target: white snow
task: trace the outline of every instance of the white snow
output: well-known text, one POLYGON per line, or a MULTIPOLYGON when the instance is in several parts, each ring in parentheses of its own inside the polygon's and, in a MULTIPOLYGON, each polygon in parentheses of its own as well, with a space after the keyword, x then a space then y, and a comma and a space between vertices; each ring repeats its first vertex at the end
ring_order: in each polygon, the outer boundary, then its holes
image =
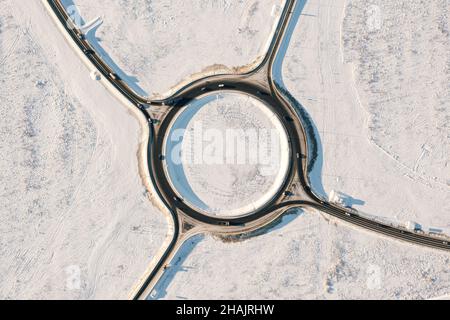
POLYGON ((357 230, 340 222, 327 220, 321 214, 298 210, 284 217, 282 222, 267 233, 241 242, 224 242, 209 236, 192 238, 182 249, 173 261, 153 293, 151 299, 363 299, 428 299, 447 295, 450 291, 450 258, 447 253, 418 247, 357 230))
POLYGON ((89 78, 90 72, 66 42, 40 1, 24 1, 0 0, 0 81, 3 88, 0 92, 1 133, 0 162, 2 187, 0 191, 0 298, 69 299, 114 298, 125 299, 138 279, 142 275, 165 238, 167 230, 165 216, 150 204, 138 172, 137 150, 141 140, 139 122, 107 90, 89 78))
POLYGON ((434 226, 450 233, 450 189, 446 183, 450 153, 448 134, 449 100, 442 95, 448 93, 449 73, 443 66, 450 46, 440 29, 446 9, 443 1, 429 2, 396 0, 390 1, 348 1, 347 7, 344 0, 329 1, 309 0, 300 16, 284 60, 281 80, 294 97, 299 101, 310 116, 320 139, 319 156, 310 177, 315 190, 326 197, 332 190, 341 191, 353 198, 350 204, 355 208, 400 224, 412 219, 425 226, 434 226), (411 53, 410 42, 404 42, 404 37, 410 37, 423 28, 427 29, 415 41, 418 54, 411 53), (372 12, 380 12, 382 19, 379 30, 377 20, 366 16, 372 12), (423 9, 428 12, 426 20, 415 13, 423 9), (397 52, 409 52, 405 57, 393 55, 389 48, 397 52), (408 159, 419 159, 417 170, 413 170, 415 165, 408 159), (376 84, 370 75, 377 72, 379 80, 376 84), (412 121, 421 122, 420 126, 411 126, 412 121), (429 152, 421 148, 421 144, 427 144, 429 152), (374 9, 370 5, 379 6, 380 11, 374 9), (416 118, 419 113, 427 116, 416 118))
POLYGON ((450 121, 450 84, 449 51, 450 47, 449 18, 450 3, 446 0, 426 2, 414 0, 412 1, 373 1, 368 10, 366 1, 352 1, 348 7, 343 29, 343 37, 345 52, 345 61, 355 64, 355 78, 361 102, 370 114, 368 121, 370 139, 391 157, 408 169, 413 179, 421 179, 429 183, 431 188, 443 188, 448 191, 450 184, 450 121), (379 20, 379 24, 374 24, 371 20, 379 20))

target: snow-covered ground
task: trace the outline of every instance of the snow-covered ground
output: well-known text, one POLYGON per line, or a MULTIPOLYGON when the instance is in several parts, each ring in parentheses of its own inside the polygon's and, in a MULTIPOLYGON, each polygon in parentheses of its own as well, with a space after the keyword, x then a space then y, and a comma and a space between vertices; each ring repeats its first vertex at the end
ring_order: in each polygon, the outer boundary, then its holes
POLYGON ((259 0, 234 1, 224 0, 196 0, 190 1, 168 0, 151 1, 147 0, 136 0, 118 1, 100 0, 93 2, 89 0, 62 0, 65 7, 75 17, 77 11, 81 17, 80 23, 100 17, 103 22, 95 31, 95 35, 88 38, 105 60, 109 62, 137 93, 143 96, 159 97, 168 95, 176 86, 206 74, 212 74, 218 72, 234 72, 247 68, 261 59, 266 50, 284 4, 284 0, 263 1, 259 0))
POLYGON ((285 129, 274 112, 262 102, 253 97, 235 92, 205 95, 195 100, 184 109, 174 121, 166 140, 166 172, 174 187, 185 201, 207 214, 225 216, 240 216, 250 213, 266 204, 280 191, 288 173, 290 157, 288 138, 285 129))
POLYGON ((0 126, 0 174, 2 185, 0 191, 0 298, 127 298, 131 289, 145 270, 165 239, 167 227, 164 215, 151 205, 138 172, 137 152, 141 139, 139 122, 104 87, 90 79, 89 72, 58 30, 40 1, 17 0, 0 0, 0 81, 2 88, 0 92, 0 114, 2 118, 0 126))
POLYGON ((423 2, 419 1, 347 1, 341 0, 331 1, 309 0, 300 16, 285 57, 282 73, 284 85, 303 106, 311 117, 321 140, 318 154, 322 154, 311 175, 313 186, 319 193, 327 195, 333 190, 341 191, 351 196, 354 207, 370 214, 387 218, 392 221, 402 222, 414 220, 426 227, 435 227, 450 233, 450 189, 448 183, 450 154, 448 128, 450 109, 448 94, 449 73, 448 66, 448 54, 450 47, 444 17, 448 8, 448 1, 423 2))
POLYGON ((433 188, 445 188, 448 192, 450 185, 450 60, 449 56, 450 44, 449 22, 450 18, 450 2, 446 0, 426 2, 414 0, 412 1, 372 1, 368 7, 367 1, 351 1, 348 7, 343 29, 344 53, 345 62, 355 64, 355 78, 362 103, 370 114, 368 121, 370 139, 392 158, 408 170, 413 179, 422 180, 433 188))
POLYGON ((328 221, 318 213, 303 212, 299 210, 284 217, 282 223, 266 234, 240 242, 223 242, 210 236, 193 238, 183 248, 159 283, 153 295, 153 299, 349 299, 426 299, 444 296, 450 292, 450 256, 446 253, 417 247, 359 231, 338 222, 328 221))

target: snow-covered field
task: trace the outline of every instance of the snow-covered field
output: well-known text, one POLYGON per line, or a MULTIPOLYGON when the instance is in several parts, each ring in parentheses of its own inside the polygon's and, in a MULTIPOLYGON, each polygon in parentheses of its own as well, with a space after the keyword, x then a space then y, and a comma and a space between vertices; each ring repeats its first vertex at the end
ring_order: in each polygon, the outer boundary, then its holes
POLYGON ((449 144, 448 121, 450 114, 448 94, 449 73, 448 68, 448 55, 450 43, 444 30, 447 19, 443 18, 448 7, 448 1, 423 2, 419 1, 347 1, 341 0, 331 1, 308 0, 300 17, 285 58, 283 69, 283 80, 286 87, 303 106, 312 118, 320 137, 322 154, 310 177, 318 193, 327 195, 333 190, 341 191, 351 196, 354 207, 370 214, 387 218, 400 223, 410 220, 416 221, 426 228, 435 227, 450 233, 450 189, 448 184, 450 151, 449 144), (414 37, 414 47, 404 39, 414 37), (424 18, 416 12, 428 12, 424 18), (420 37, 413 36, 422 29, 420 37))
POLYGON ((99 84, 90 80, 89 73, 58 30, 40 1, 17 0, 0 0, 0 81, 2 88, 0 92, 0 114, 2 118, 0 125, 0 174, 2 185, 0 191, 0 298, 127 298, 131 289, 142 274, 165 239, 167 228, 164 215, 151 205, 138 172, 137 150, 141 139, 139 122, 99 84))
POLYGON ((284 4, 284 0, 251 0, 241 1, 219 0, 194 0, 190 1, 170 0, 151 1, 147 0, 134 0, 120 1, 100 0, 93 2, 89 0, 63 0, 63 4, 74 17, 78 14, 83 18, 77 22, 88 22, 98 17, 104 22, 95 30, 95 36, 88 36, 92 43, 105 60, 109 62, 137 93, 143 96, 159 97, 168 95, 176 86, 206 74, 235 72, 249 67, 261 59, 266 50, 284 4))
POLYGON ((450 292, 450 258, 447 253, 421 248, 358 231, 339 222, 330 222, 318 213, 298 212, 284 217, 283 222, 266 234, 241 242, 223 242, 210 236, 204 237, 198 236, 186 244, 156 288, 153 299, 352 299, 425 299, 444 296, 450 292))
POLYGON ((449 54, 450 46, 449 22, 450 18, 450 2, 446 0, 426 2, 414 0, 412 1, 372 1, 371 5, 367 7, 367 1, 350 1, 344 23, 344 35, 345 61, 355 65, 355 78, 362 103, 371 115, 368 121, 370 139, 408 170, 413 179, 420 180, 434 188, 445 188, 448 192, 450 185, 450 62, 449 54))

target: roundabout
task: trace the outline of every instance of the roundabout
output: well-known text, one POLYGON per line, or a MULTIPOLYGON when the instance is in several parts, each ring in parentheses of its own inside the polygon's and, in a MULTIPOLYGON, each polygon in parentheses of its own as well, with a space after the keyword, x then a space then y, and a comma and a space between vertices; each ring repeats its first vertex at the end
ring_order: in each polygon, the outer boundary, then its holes
POLYGON ((193 100, 173 119, 164 143, 164 172, 177 196, 194 209, 205 215, 228 218, 244 216, 259 209, 272 200, 282 187, 288 173, 290 148, 285 128, 271 107, 258 98, 233 91, 207 94, 193 100))
POLYGON ((296 133, 298 129, 292 120, 295 115, 291 111, 287 112, 281 101, 270 94, 268 88, 255 84, 252 78, 246 79, 239 76, 233 78, 221 79, 200 82, 181 93, 184 99, 175 99, 165 102, 162 113, 155 128, 155 140, 149 154, 151 163, 149 167, 159 190, 167 203, 172 203, 178 212, 189 217, 197 222, 212 225, 220 225, 241 226, 275 212, 273 205, 278 205, 286 196, 286 189, 296 177, 298 157, 301 148, 296 133))

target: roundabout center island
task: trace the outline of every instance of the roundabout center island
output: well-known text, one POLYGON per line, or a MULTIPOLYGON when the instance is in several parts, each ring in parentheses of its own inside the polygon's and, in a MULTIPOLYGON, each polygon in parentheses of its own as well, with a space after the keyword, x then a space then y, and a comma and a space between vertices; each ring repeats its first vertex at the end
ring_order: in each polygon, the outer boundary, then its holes
POLYGON ((256 97, 232 91, 226 91, 218 93, 206 94, 192 101, 173 119, 164 142, 164 151, 166 158, 164 171, 173 189, 184 202, 195 210, 205 215, 223 218, 234 218, 248 215, 263 207, 279 193, 289 172, 290 152, 289 140, 285 129, 280 120, 270 107, 256 97))

